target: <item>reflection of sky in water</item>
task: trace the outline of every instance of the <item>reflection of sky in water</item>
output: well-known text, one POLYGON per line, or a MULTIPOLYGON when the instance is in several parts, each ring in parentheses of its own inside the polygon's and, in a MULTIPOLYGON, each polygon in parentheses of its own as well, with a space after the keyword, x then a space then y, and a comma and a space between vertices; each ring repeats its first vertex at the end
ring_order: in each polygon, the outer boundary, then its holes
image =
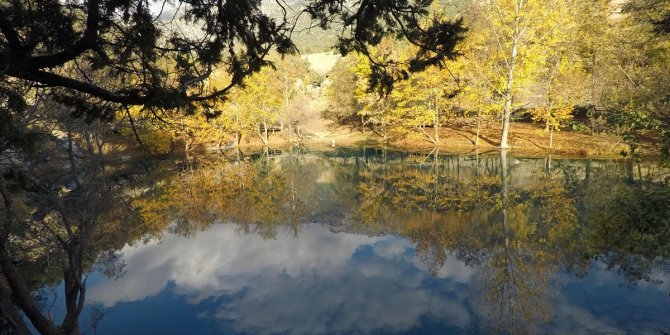
MULTIPOLYGON (((412 245, 405 239, 392 236, 365 236, 331 232, 327 227, 315 224, 302 226, 299 239, 281 228, 275 240, 264 240, 257 235, 240 233, 234 225, 219 224, 189 239, 169 235, 162 241, 123 249, 128 274, 116 281, 90 278, 87 302, 101 304, 110 310, 98 329, 98 334, 226 334, 237 333, 260 334, 392 333, 445 334, 483 332, 482 306, 471 306, 477 293, 468 284, 477 278, 477 269, 469 268, 452 255, 435 278, 415 255, 412 245)), ((561 293, 552 312, 552 320, 544 331, 569 334, 612 333, 656 333, 670 329, 670 323, 665 317, 670 308, 667 283, 660 285, 641 284, 633 290, 622 286, 623 280, 615 273, 595 269, 580 281, 567 274, 559 274, 561 293)), ((82 317, 83 330, 87 329, 87 312, 82 317)), ((530 328, 534 334, 542 329, 530 328)))

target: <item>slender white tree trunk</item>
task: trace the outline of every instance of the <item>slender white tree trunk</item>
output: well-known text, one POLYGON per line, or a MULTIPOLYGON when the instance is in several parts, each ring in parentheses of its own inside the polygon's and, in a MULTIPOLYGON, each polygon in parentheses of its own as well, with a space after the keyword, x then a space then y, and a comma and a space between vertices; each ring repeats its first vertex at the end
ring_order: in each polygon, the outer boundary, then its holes
POLYGON ((434 121, 435 141, 435 145, 439 145, 439 139, 440 121, 439 116, 440 118, 439 100, 437 93, 435 93, 435 102, 434 100, 435 106, 435 116, 434 121))
POLYGON ((476 147, 479 146, 480 137, 482 120, 481 114, 481 107, 478 107, 477 124, 476 137, 475 141, 475 145, 476 147))
POLYGON ((514 32, 511 53, 508 62, 508 71, 505 95, 505 103, 503 113, 503 126, 500 145, 500 148, 505 149, 510 147, 508 143, 508 137, 510 125, 510 120, 513 102, 513 90, 516 60, 518 52, 518 48, 520 40, 521 26, 521 11, 524 5, 524 0, 517 0, 515 11, 514 32))

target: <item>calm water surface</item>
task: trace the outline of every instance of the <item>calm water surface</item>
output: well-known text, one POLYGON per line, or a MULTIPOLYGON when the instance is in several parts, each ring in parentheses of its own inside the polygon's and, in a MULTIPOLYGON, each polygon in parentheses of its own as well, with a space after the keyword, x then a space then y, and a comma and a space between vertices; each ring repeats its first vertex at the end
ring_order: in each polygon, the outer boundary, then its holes
MULTIPOLYGON (((129 233, 124 249, 106 254, 114 263, 90 274, 87 283, 88 308, 82 314, 82 329, 99 334, 501 334, 670 334, 669 193, 662 170, 652 163, 635 164, 628 161, 525 159, 511 155, 479 155, 413 154, 367 149, 326 152, 280 152, 241 156, 232 154, 201 158, 189 164, 169 162, 142 187, 127 190, 142 195, 133 202, 147 227, 140 237, 129 233)), ((60 287, 45 289, 54 316, 61 313, 60 287)))

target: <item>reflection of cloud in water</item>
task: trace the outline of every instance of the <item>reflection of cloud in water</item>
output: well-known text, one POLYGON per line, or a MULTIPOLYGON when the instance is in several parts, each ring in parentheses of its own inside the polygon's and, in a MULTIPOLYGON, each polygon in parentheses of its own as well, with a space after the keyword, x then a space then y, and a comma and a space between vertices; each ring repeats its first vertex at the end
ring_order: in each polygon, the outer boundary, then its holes
POLYGON ((565 303, 558 306, 556 319, 561 321, 555 324, 554 329, 557 333, 564 334, 586 335, 589 334, 622 334, 627 333, 622 329, 618 329, 612 326, 614 322, 606 316, 595 316, 592 312, 576 306, 565 303))
MULTIPOLYGON (((661 334, 660 330, 666 329, 664 327, 656 323, 645 320, 633 320, 635 315, 629 315, 628 319, 619 315, 611 315, 605 312, 608 310, 617 309, 617 305, 610 305, 602 311, 596 311, 587 309, 581 306, 574 305, 567 301, 562 300, 557 305, 557 309, 554 316, 554 321, 550 323, 552 333, 557 334, 585 335, 594 334, 661 334), (627 320, 623 325, 622 320, 627 320)), ((534 327, 528 333, 543 333, 542 329, 534 327)))
POLYGON ((411 244, 407 240, 389 236, 371 237, 332 232, 322 225, 304 225, 298 238, 294 238, 286 231, 281 230, 276 240, 266 240, 252 234, 240 234, 234 225, 216 225, 190 239, 168 236, 161 243, 153 242, 143 246, 127 248, 123 250, 128 272, 126 276, 118 281, 100 283, 89 288, 91 300, 111 306, 121 302, 137 301, 157 294, 167 287, 168 282, 174 282, 176 293, 186 296, 191 303, 199 303, 206 299, 227 296, 233 299, 210 314, 229 323, 238 332, 306 334, 341 332, 403 331, 419 326, 423 318, 428 317, 444 320, 455 327, 464 328, 470 324, 470 312, 465 308, 466 290, 451 287, 468 281, 473 271, 451 256, 439 273, 440 284, 446 288, 440 291, 428 286, 434 281, 425 270, 425 266, 415 257, 411 244))
MULTIPOLYGON (((99 302, 109 307, 121 302, 132 302, 155 296, 170 287, 169 292, 183 296, 192 304, 202 304, 201 317, 219 318, 230 331, 259 334, 279 333, 298 334, 400 332, 420 329, 426 320, 440 320, 449 328, 444 333, 467 333, 481 331, 481 317, 486 315, 487 304, 475 299, 479 293, 472 284, 476 270, 467 267, 451 254, 435 279, 431 277, 427 268, 416 256, 410 241, 392 236, 365 236, 331 232, 327 227, 315 224, 301 226, 300 238, 294 238, 288 230, 280 229, 276 240, 264 240, 255 234, 241 234, 234 224, 219 224, 191 238, 168 236, 163 241, 135 247, 128 247, 123 250, 128 272, 121 280, 98 282, 88 288, 91 302, 99 302)), ((667 328, 660 306, 667 306, 668 274, 663 271, 653 271, 652 278, 665 281, 660 285, 640 282, 634 291, 621 286, 623 278, 615 272, 605 271, 602 264, 596 262, 586 278, 576 280, 573 275, 558 273, 561 295, 551 308, 549 324, 525 325, 529 333, 581 334, 596 332, 625 333, 632 330, 641 334, 667 328)))
MULTIPOLYGON (((670 306, 667 299, 667 281, 659 285, 643 281, 635 282, 635 288, 625 285, 625 279, 615 271, 606 271, 606 265, 598 262, 593 264, 591 272, 579 281, 571 281, 571 275, 565 274, 560 275, 562 282, 567 283, 562 289, 562 294, 555 303, 556 307, 555 314, 551 323, 552 332, 559 334, 661 334, 661 330, 666 331, 670 330, 670 324, 667 318, 667 311, 661 306, 670 306)), ((660 280, 668 276, 659 271, 653 271, 652 278, 660 280)))

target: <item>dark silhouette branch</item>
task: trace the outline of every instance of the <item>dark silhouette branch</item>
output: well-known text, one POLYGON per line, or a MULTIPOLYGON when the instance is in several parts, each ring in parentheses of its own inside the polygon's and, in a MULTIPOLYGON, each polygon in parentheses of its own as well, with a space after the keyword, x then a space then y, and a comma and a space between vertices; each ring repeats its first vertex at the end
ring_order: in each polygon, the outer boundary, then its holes
POLYGON ((9 15, 0 7, 0 30, 8 41, 10 49, 16 51, 23 51, 24 48, 19 36, 9 20, 8 21, 9 15))
POLYGON ((76 58, 96 46, 98 38, 98 27, 100 19, 100 9, 99 0, 89 0, 87 3, 87 12, 86 29, 83 37, 68 48, 58 53, 52 55, 31 57, 28 59, 29 69, 39 69, 55 67, 63 64, 76 58))

